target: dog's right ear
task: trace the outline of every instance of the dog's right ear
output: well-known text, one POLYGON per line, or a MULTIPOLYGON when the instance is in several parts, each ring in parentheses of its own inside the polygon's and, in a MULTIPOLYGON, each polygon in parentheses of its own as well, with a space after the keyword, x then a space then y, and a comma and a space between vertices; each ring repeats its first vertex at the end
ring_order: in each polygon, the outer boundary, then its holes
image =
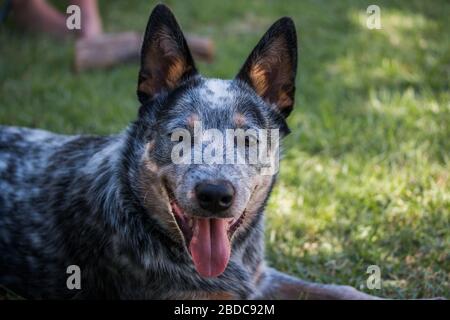
POLYGON ((259 42, 247 59, 236 78, 245 82, 251 86, 259 96, 274 107, 282 116, 287 117, 293 109, 295 94, 295 81, 297 65, 297 39, 295 25, 291 18, 285 17, 280 19, 272 25, 259 42))
POLYGON ((137 94, 140 102, 144 104, 160 93, 167 92, 175 88, 187 79, 197 74, 195 65, 183 34, 173 14, 167 6, 160 4, 155 7, 150 16, 147 26, 143 42, 141 53, 141 63, 138 80, 137 94))

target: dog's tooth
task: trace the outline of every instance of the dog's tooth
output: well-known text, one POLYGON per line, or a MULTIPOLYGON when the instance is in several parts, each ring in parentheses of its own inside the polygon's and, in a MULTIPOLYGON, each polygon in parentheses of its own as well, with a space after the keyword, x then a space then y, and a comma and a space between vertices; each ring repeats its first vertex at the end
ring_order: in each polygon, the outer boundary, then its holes
POLYGON ((191 218, 188 219, 188 224, 191 229, 193 226, 193 219, 191 218))

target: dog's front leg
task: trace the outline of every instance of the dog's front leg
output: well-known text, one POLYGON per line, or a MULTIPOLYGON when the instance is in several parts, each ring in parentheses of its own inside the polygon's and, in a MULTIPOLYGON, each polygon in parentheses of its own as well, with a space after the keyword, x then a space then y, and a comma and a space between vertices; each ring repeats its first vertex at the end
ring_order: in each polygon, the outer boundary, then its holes
POLYGON ((272 268, 266 268, 264 273, 261 276, 258 293, 255 297, 255 299, 272 299, 277 300, 281 299, 294 300, 300 299, 323 300, 367 300, 380 299, 380 298, 361 292, 350 286, 336 285, 330 285, 308 282, 283 273, 272 268))

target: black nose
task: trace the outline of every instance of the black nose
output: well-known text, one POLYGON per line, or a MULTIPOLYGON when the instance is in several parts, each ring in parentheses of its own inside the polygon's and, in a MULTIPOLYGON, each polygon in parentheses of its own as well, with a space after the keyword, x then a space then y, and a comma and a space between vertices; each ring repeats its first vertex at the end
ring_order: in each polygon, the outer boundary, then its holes
POLYGON ((202 182, 196 185, 195 190, 196 196, 200 206, 202 208, 209 211, 214 212, 224 211, 230 207, 233 201, 235 191, 231 183, 227 181, 223 180, 217 181, 210 181, 202 182))

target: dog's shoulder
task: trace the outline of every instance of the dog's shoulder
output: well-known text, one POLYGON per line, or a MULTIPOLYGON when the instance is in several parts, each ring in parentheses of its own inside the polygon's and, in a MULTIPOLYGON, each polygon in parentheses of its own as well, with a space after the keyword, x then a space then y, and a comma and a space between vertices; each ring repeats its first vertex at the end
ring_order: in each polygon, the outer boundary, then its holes
POLYGON ((0 126, 0 251, 5 259, 0 262, 0 283, 18 291, 39 297, 41 294, 51 296, 55 294, 55 290, 65 283, 62 279, 65 275, 65 270, 67 254, 64 250, 64 242, 71 228, 79 226, 86 220, 79 217, 87 209, 82 193, 89 189, 87 177, 96 177, 96 168, 102 164, 104 159, 108 159, 108 145, 118 140, 109 136, 62 135, 38 129, 0 126), (32 274, 33 278, 21 279, 24 274, 32 274), (88 165, 91 170, 85 170, 88 165), (47 277, 50 272, 53 277, 47 277), (45 264, 45 270, 41 268, 45 264))

